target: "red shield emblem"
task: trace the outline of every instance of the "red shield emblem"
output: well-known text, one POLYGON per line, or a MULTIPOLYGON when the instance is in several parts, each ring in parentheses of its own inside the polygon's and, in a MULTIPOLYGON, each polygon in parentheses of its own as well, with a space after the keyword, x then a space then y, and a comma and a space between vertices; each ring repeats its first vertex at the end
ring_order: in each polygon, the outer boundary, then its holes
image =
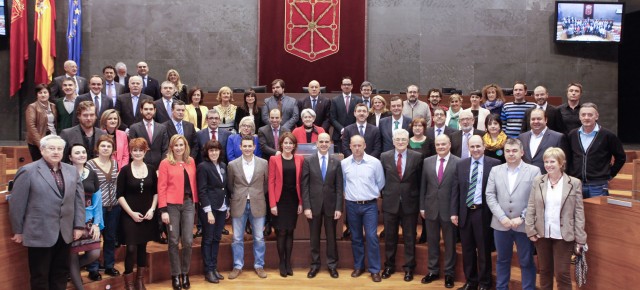
POLYGON ((286 0, 285 5, 285 51, 308 61, 312 62, 325 57, 339 52, 340 24, 340 0, 286 0))

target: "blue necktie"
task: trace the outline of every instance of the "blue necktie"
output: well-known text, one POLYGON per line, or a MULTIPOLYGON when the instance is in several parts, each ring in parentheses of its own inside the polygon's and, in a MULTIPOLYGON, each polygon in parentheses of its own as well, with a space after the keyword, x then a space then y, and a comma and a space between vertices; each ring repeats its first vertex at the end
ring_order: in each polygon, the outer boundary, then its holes
POLYGON ((359 131, 360 135, 364 137, 364 132, 363 128, 364 130, 364 125, 360 125, 359 127, 360 129, 359 131))
POLYGON ((326 171, 326 157, 324 156, 322 156, 321 170, 323 181, 323 182, 325 181, 326 171))
POLYGON ((178 134, 183 135, 184 135, 183 132, 182 124, 183 123, 179 122, 177 124, 177 130, 178 134))
POLYGON ((312 99, 312 110, 313 110, 315 111, 317 99, 313 98, 315 99, 312 99))
POLYGON ((171 103, 168 99, 166 102, 166 110, 168 114, 168 115, 171 119, 172 116, 171 103))
POLYGON ((478 167, 479 161, 476 160, 472 169, 472 171, 470 183, 469 190, 467 194, 466 203, 468 207, 472 206, 474 203, 474 201, 476 189, 478 174, 478 167))
POLYGON ((437 128, 437 136, 440 136, 441 132, 441 131, 440 127, 438 130, 437 128))

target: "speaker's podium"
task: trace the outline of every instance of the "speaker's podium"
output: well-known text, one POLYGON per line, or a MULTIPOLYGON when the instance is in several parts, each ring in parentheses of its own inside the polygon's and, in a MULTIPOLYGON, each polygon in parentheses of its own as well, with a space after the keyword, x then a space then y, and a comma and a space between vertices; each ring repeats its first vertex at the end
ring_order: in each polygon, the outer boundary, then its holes
POLYGON ((587 283, 579 289, 638 289, 640 282, 639 270, 640 266, 640 195, 635 191, 632 198, 604 197, 596 197, 583 200, 586 224, 587 242, 589 249, 587 253, 587 262, 588 266, 587 283))

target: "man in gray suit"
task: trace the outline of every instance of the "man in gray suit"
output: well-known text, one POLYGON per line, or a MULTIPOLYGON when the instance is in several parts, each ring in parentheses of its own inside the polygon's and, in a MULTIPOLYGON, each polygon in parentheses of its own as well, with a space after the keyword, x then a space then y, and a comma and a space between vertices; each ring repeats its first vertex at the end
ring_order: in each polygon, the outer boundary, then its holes
POLYGON ((65 129, 59 134, 66 142, 65 153, 63 159, 64 163, 69 161, 69 151, 73 144, 83 144, 87 151, 87 158, 90 159, 97 157, 97 152, 94 152, 94 148, 96 143, 103 134, 105 134, 101 129, 95 126, 96 119, 95 106, 92 101, 84 101, 79 103, 75 110, 75 114, 79 120, 79 124, 70 128, 65 129))
MULTIPOLYGON (((428 244, 428 274, 422 278, 421 283, 426 284, 438 279, 440 271, 439 263, 440 259, 440 231, 444 242, 445 250, 443 259, 445 279, 445 288, 452 288, 454 284, 454 278, 456 258, 455 246, 456 238, 456 233, 450 219, 450 202, 455 170, 460 158, 450 153, 451 142, 449 137, 444 133, 435 138, 436 155, 424 159, 420 195, 420 214, 426 221, 426 226, 429 233, 427 240, 428 244)), ((441 108, 437 108, 433 111, 437 112, 441 108)))
POLYGON ((508 289, 510 279, 511 265, 514 241, 516 245, 522 280, 522 289, 529 290, 535 290, 536 269, 533 258, 533 245, 526 235, 524 225, 524 219, 534 178, 540 174, 540 168, 527 164, 521 160, 524 153, 521 140, 508 138, 504 147, 506 163, 492 168, 487 182, 486 197, 487 204, 493 214, 491 226, 494 230, 494 239, 497 253, 496 270, 496 290, 508 289))
MULTIPOLYGON (((75 100, 74 107, 77 108, 79 103, 83 101, 91 101, 95 104, 96 116, 98 123, 102 115, 106 110, 114 108, 114 104, 112 100, 102 93, 103 89, 103 81, 101 77, 97 75, 92 75, 89 80, 90 90, 88 93, 78 96, 75 100)), ((78 121, 75 110, 72 119, 72 123, 74 126, 78 124, 78 121)))
POLYGON ((258 128, 258 132, 259 144, 263 159, 268 161, 271 156, 281 155, 281 151, 278 147, 279 143, 277 139, 282 134, 286 132, 290 132, 290 130, 282 125, 282 114, 276 107, 269 112, 269 117, 267 125, 258 128))
POLYGON ((252 226, 253 238, 254 270, 261 279, 267 277, 264 267, 265 245, 263 232, 266 210, 265 194, 268 190, 268 162, 254 155, 255 146, 253 136, 243 136, 241 142, 242 157, 231 161, 228 166, 228 189, 231 194, 230 205, 230 214, 232 218, 233 234, 232 250, 233 254, 233 271, 228 275, 229 279, 235 279, 241 274, 244 263, 244 230, 248 218, 252 226))
POLYGON ((144 162, 158 169, 160 162, 164 157, 168 149, 169 140, 167 127, 163 124, 154 121, 154 116, 156 112, 155 102, 150 98, 142 100, 141 107, 139 114, 143 116, 143 120, 130 126, 129 135, 130 139, 139 138, 144 138, 147 142, 149 146, 149 152, 145 153, 144 162))
POLYGON ((81 95, 87 93, 89 90, 88 86, 87 81, 84 77, 77 76, 78 67, 75 61, 71 60, 64 61, 64 66, 65 74, 54 78, 51 84, 51 89, 50 100, 54 101, 65 96, 65 92, 61 89, 63 80, 67 78, 73 79, 76 85, 76 95, 81 95))
POLYGON ((530 112, 529 118, 531 130, 520 134, 518 138, 522 143, 524 149, 523 161, 529 164, 537 166, 540 170, 542 174, 546 174, 546 170, 544 167, 543 155, 546 149, 553 147, 559 147, 564 151, 566 155, 570 155, 568 143, 564 134, 553 130, 547 127, 547 117, 545 111, 540 109, 535 109, 530 112))
POLYGON ((70 244, 81 237, 85 223, 85 210, 83 185, 75 167, 61 162, 65 146, 65 142, 60 136, 49 135, 41 139, 40 146, 42 158, 20 168, 17 173, 9 204, 9 212, 13 234, 12 241, 23 244, 28 250, 28 255, 31 289, 43 289, 62 290, 66 288, 70 262, 70 244))
POLYGON ((114 66, 108 65, 103 68, 102 73, 103 71, 103 77, 105 81, 104 86, 102 90, 103 95, 109 98, 112 102, 114 108, 117 100, 117 96, 124 93, 124 86, 115 80, 116 74, 114 66))
POLYGON ((340 161, 334 156, 328 154, 329 149, 332 145, 330 135, 322 132, 318 137, 316 144, 318 149, 317 154, 313 154, 305 159, 303 164, 301 182, 301 192, 303 203, 304 213, 309 222, 311 253, 311 268, 307 275, 308 278, 315 278, 321 266, 320 259, 320 251, 321 229, 324 224, 326 240, 326 253, 328 270, 332 278, 338 278, 337 266, 338 256, 336 238, 336 221, 341 218, 343 207, 343 179, 340 161))
POLYGON ((269 124, 269 113, 275 108, 280 109, 282 121, 282 126, 286 128, 290 131, 294 129, 299 118, 299 113, 296 99, 288 96, 284 95, 284 91, 285 85, 284 81, 280 79, 277 79, 272 82, 272 88, 273 96, 265 99, 263 108, 262 109, 262 119, 265 124, 269 124))

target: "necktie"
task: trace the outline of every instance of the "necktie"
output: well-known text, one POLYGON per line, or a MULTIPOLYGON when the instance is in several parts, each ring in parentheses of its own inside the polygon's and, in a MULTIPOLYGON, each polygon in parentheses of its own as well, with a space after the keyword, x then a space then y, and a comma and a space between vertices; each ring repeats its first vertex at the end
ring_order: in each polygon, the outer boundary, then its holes
POLYGON ((397 121, 394 121, 395 127, 394 125, 394 130, 397 130, 399 126, 399 121, 395 120, 397 121))
POLYGON ((95 95, 94 97, 94 101, 96 114, 98 117, 100 110, 100 100, 98 96, 99 95, 95 95))
POLYGON ((437 130, 437 136, 440 136, 441 132, 441 130, 439 127, 437 130))
POLYGON ((539 106, 539 109, 544 110, 543 107, 544 106, 539 106))
POLYGON ((312 101, 312 110, 313 110, 315 111, 317 99, 315 98, 313 98, 312 101))
POLYGON ((215 140, 213 141, 217 140, 215 133, 216 133, 216 130, 212 130, 214 131, 211 131, 211 136, 210 140, 215 140))
POLYGON ((108 97, 113 98, 114 96, 114 91, 113 93, 114 87, 113 89, 114 84, 113 83, 109 83, 108 85, 107 83, 107 93, 108 97))
POLYGON ((150 142, 151 144, 153 140, 152 139, 153 134, 152 131, 152 122, 148 122, 146 125, 147 135, 148 133, 148 138, 150 142))
POLYGON ((135 117, 137 114, 138 108, 139 110, 138 105, 138 98, 137 96, 133 96, 132 98, 133 110, 133 116, 135 117))
POLYGON ((361 136, 364 136, 364 125, 360 125, 359 128, 359 132, 361 136))
POLYGON ((472 206, 474 204, 474 200, 475 194, 478 175, 478 167, 479 161, 475 160, 477 161, 474 161, 474 165, 472 170, 470 183, 469 190, 467 194, 466 203, 468 207, 472 206))
POLYGON ((464 133, 463 136, 464 136, 463 139, 461 157, 462 159, 469 157, 468 141, 469 137, 469 133, 464 133))
POLYGON ((440 163, 437 174, 438 182, 440 184, 442 182, 444 169, 444 163, 445 159, 444 158, 440 158, 440 163))
POLYGON ((76 90, 76 94, 79 94, 79 87, 76 76, 74 76, 73 79, 76 87, 75 92, 76 90))
POLYGON ((400 153, 398 153, 397 164, 397 170, 399 178, 402 179, 402 154, 400 153))
POLYGON ((367 108, 370 108, 369 101, 369 99, 364 99, 364 103, 366 104, 367 108))
POLYGON ((171 105, 171 101, 167 100, 166 103, 166 110, 170 118, 172 116, 171 105))
POLYGON ((182 124, 183 123, 179 122, 177 124, 177 133, 181 135, 184 135, 183 132, 182 124))
POLYGON ((347 113, 349 113, 350 98, 351 97, 347 96, 345 98, 345 105, 347 113))
POLYGON ((326 171, 326 156, 322 156, 321 170, 323 181, 325 181, 326 171))
POLYGON ((278 131, 277 129, 273 129, 274 143, 274 147, 277 152, 279 149, 279 144, 278 144, 279 142, 278 131))
POLYGON ((143 91, 147 86, 147 79, 146 75, 143 79, 143 84, 144 82, 143 87, 143 91))

